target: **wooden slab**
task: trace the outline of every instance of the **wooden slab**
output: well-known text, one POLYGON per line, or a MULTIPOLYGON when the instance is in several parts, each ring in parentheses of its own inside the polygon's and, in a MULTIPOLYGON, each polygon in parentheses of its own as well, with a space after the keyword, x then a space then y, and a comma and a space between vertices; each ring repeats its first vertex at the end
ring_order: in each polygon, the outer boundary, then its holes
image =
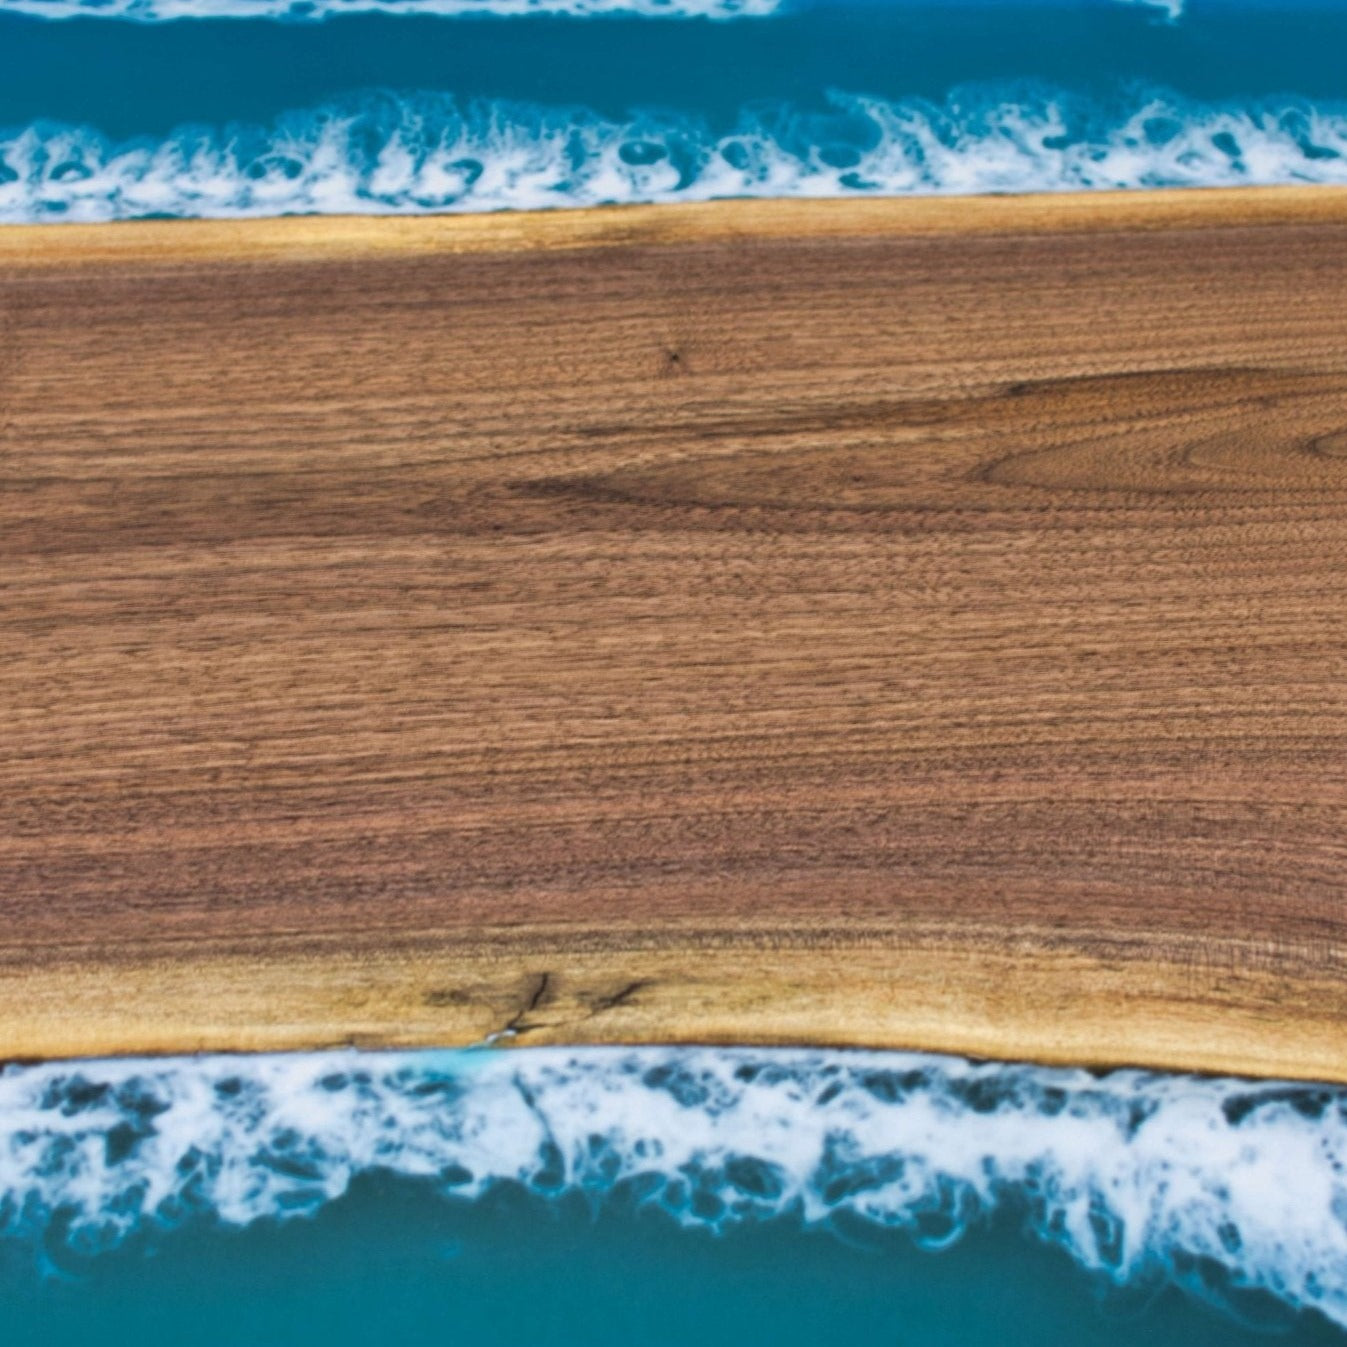
POLYGON ((1347 195, 1309 190, 965 202, 751 203, 473 219, 168 223, 0 231, 0 1056, 364 1044, 645 1040, 864 1043, 1101 1064, 1129 1062, 1347 1080, 1347 195))

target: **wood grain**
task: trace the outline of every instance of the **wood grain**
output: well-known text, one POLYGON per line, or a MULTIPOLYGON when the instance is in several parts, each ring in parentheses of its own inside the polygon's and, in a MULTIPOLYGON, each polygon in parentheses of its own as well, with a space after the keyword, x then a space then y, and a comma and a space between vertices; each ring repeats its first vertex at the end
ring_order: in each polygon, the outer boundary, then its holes
POLYGON ((1127 1062, 1347 1080, 1347 196, 1310 191, 937 202, 731 204, 466 220, 161 224, 0 231, 0 1054, 15 1056, 359 1043, 679 1040, 885 1044, 1095 1064, 1127 1062))

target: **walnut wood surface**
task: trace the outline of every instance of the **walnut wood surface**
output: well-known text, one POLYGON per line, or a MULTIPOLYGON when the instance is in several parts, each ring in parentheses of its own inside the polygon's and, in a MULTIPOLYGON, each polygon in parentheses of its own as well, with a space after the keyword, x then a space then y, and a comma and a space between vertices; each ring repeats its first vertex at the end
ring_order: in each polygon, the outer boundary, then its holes
POLYGON ((81 248, 59 226, 0 238, 0 1055, 368 1043, 670 1039, 888 1044, 1090 1063, 1129 1062, 1347 1079, 1347 198, 1309 192, 1267 219, 1254 196, 1119 203, 1111 226, 1106 205, 981 203, 975 229, 912 205, 708 208, 550 217, 531 247, 525 222, 388 222, 337 248, 319 224, 229 226, 238 246, 200 246, 214 225, 104 226, 81 248))

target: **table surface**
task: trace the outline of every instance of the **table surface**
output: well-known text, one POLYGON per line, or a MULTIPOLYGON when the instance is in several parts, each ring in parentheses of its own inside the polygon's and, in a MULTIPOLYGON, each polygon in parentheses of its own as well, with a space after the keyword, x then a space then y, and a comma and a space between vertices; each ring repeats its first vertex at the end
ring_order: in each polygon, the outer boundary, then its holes
POLYGON ((469 220, 117 225, 0 234, 0 1055, 362 1044, 667 1040, 881 1044, 1103 1065, 1127 1063, 1347 1080, 1347 196, 1312 191, 960 203, 747 204, 469 220))

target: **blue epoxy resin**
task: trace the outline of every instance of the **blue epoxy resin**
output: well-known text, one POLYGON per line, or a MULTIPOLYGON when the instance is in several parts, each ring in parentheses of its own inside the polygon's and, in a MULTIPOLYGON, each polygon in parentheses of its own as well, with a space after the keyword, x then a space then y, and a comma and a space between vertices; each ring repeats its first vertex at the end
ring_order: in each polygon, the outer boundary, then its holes
POLYGON ((0 1289, 8 1343, 319 1343, 780 1344, 858 1340, 920 1347, 1058 1343, 1168 1347, 1347 1343, 1347 1091, 1313 1086, 979 1064, 932 1056, 807 1050, 523 1049, 511 1052, 335 1054, 72 1063, 8 1069, 0 1077, 0 1289))
POLYGON ((1347 181, 1347 6, 1311 0, 833 0, 388 0, 0 0, 0 221, 95 220, 136 216, 475 210, 728 197, 1037 191, 1347 181))

